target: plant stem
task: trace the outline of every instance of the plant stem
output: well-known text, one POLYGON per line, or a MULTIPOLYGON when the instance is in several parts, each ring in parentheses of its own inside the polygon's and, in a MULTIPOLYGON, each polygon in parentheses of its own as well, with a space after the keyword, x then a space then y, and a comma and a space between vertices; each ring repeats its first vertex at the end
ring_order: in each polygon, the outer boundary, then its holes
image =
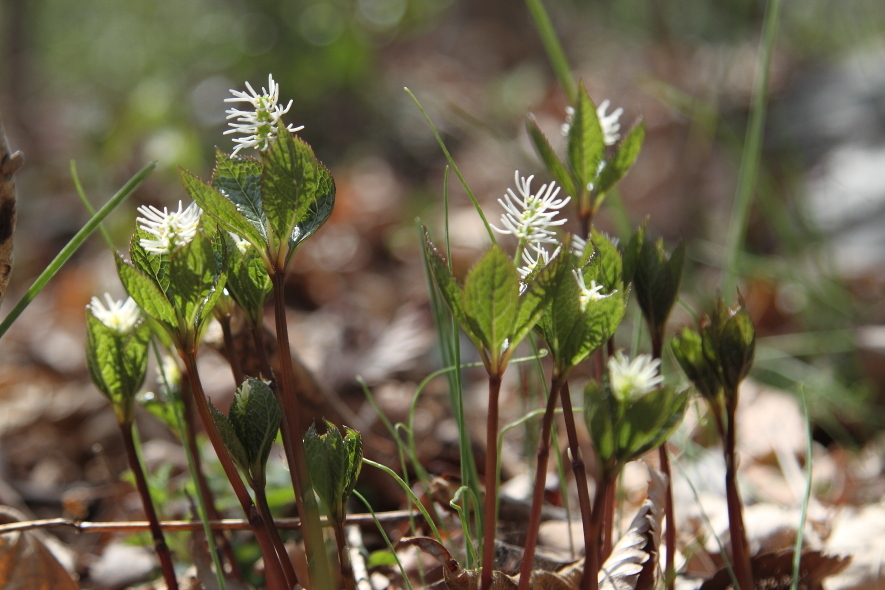
MULTIPOLYGON (((597 590, 598 586, 597 575, 599 568, 598 554, 600 525, 599 521, 603 512, 602 508, 603 504, 591 509, 591 505, 585 467, 581 454, 570 396, 568 383, 564 383, 561 390, 561 400, 565 425, 568 438, 572 462, 572 467, 575 477, 582 517, 585 548, 585 559, 584 574, 582 582, 582 590, 597 590)), ((600 496, 604 496, 603 488, 598 483, 595 502, 599 501, 600 496)))
MULTIPOLYGON (((672 488, 672 475, 665 441, 658 449, 660 469, 666 476, 665 503, 665 514, 667 525, 665 532, 666 559, 664 569, 664 579, 669 581, 667 590, 674 590, 675 579, 674 562, 676 547, 676 527, 675 512, 672 488)), ((661 361, 663 348, 664 328, 662 324, 660 328, 649 323, 649 328, 652 341, 652 348, 653 358, 661 361)))
POLYGON ((501 382, 501 375, 489 375, 489 395, 487 421, 487 430, 485 472, 485 488, 483 522, 483 544, 481 586, 481 590, 491 590, 494 567, 495 542, 497 523, 497 466, 498 404, 501 382))
POLYGON ((582 581, 582 590, 598 590, 598 574, 602 561, 600 553, 601 549, 599 541, 602 523, 608 492, 610 488, 608 474, 603 470, 598 481, 594 498, 592 512, 589 519, 585 519, 585 523, 589 521, 589 527, 585 525, 585 543, 588 527, 589 531, 590 542, 585 545, 585 562, 584 575, 582 581))
POLYGON ((165 582, 169 590, 178 590, 178 584, 170 551, 166 543, 152 499, 143 469, 136 450, 132 432, 133 426, 132 422, 124 423, 119 424, 130 468, 135 476, 137 490, 141 498, 144 511, 148 521, 155 551, 158 557, 165 582))
POLYGON ((736 478, 737 470, 735 450, 736 436, 735 403, 726 403, 727 420, 724 450, 724 456, 726 467, 726 495, 733 566, 740 590, 750 590, 754 588, 752 571, 749 559, 749 547, 746 536, 742 515, 742 506, 737 486, 736 478))
POLYGON ((528 590, 532 572, 546 486, 547 467, 550 451, 550 444, 555 406, 564 380, 554 375, 543 419, 537 454, 537 462, 533 495, 522 562, 520 572, 518 590, 528 590))
MULTIPOLYGON (((190 393, 190 383, 186 368, 185 374, 181 384, 182 417, 184 422, 184 442, 192 458, 194 470, 193 474, 198 488, 198 492, 203 502, 206 517, 210 520, 220 520, 222 516, 216 507, 214 495, 209 485, 202 467, 202 461, 196 438, 196 423, 193 417, 193 399, 190 393)), ((227 537, 220 530, 214 536, 231 569, 230 573, 232 577, 238 580, 243 580, 233 550, 227 537)))
POLYGON ((602 546, 599 559, 600 564, 604 563, 611 553, 613 544, 614 508, 615 490, 615 486, 617 482, 617 477, 613 477, 608 481, 605 493, 605 500, 603 519, 602 518, 603 533, 602 546))
MULTIPOLYGON (((277 555, 281 563, 288 587, 293 589, 298 583, 298 579, 291 560, 280 535, 278 529, 274 526, 269 526, 272 541, 277 555)), ((253 487, 257 507, 265 522, 270 523, 274 522, 268 503, 264 484, 263 485, 253 487)))
POLYGON ((251 329, 253 340, 256 350, 261 368, 261 370, 265 373, 264 378, 270 380, 272 389, 276 389, 276 378, 269 359, 265 341, 263 324, 255 324, 251 329))
POLYGON ((273 274, 273 284, 277 341, 280 360, 280 378, 276 392, 283 414, 281 425, 282 435, 291 477, 296 494, 296 502, 299 514, 302 520, 302 530, 310 574, 310 587, 314 590, 330 590, 335 587, 332 582, 330 562, 326 553, 319 515, 319 510, 311 483, 301 433, 300 406, 295 387, 285 310, 285 271, 278 271, 273 274))
POLYGON ((262 517, 252 500, 246 487, 242 481, 213 420, 197 371, 195 350, 178 350, 186 367, 192 395, 200 417, 222 467, 247 518, 261 550, 264 559, 267 590, 281 590, 286 588, 286 581, 268 529, 269 525, 262 517))
POLYGON ((231 327, 231 320, 229 314, 224 314, 219 319, 222 329, 225 348, 230 366, 235 380, 235 385, 238 389, 245 380, 245 376, 237 353, 235 347, 231 327))
POLYGON ((341 574, 345 585, 345 590, 356 590, 356 583, 352 566, 350 560, 346 543, 346 537, 344 525, 344 521, 339 521, 334 523, 333 531, 334 530, 341 574))

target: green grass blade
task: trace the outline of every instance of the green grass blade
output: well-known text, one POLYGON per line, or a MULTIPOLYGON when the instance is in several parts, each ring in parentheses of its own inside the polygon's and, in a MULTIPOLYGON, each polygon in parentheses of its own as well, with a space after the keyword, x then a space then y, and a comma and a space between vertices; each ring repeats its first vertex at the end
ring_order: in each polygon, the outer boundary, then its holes
POLYGON ((556 76, 566 95, 569 104, 574 105, 577 97, 577 88, 563 49, 541 0, 526 0, 526 4, 533 19, 556 76))
POLYGON ((149 176, 156 166, 156 162, 151 162, 134 176, 84 225, 40 275, 31 287, 10 312, 0 325, 0 337, 2 337, 9 328, 24 310, 89 236, 110 213, 136 190, 139 185, 149 176))
POLYGON ((391 541, 371 506, 364 496, 355 490, 351 493, 360 500, 365 506, 368 512, 371 514, 380 533, 384 539, 389 550, 394 557, 403 579, 409 590, 413 590, 413 588, 410 581, 391 541))
MULTIPOLYGON (((90 216, 94 216, 96 212, 87 197, 79 178, 77 171, 76 162, 72 159, 70 162, 70 170, 75 189, 80 199, 90 216)), ((101 223, 98 228, 104 240, 112 252, 114 252, 115 248, 112 240, 109 234, 101 223)))
POLYGON ((803 387, 800 391, 800 396, 806 428, 806 453, 805 460, 806 482, 801 511, 800 521, 798 525, 794 551, 791 590, 798 590, 800 568, 801 562, 801 551, 803 542, 804 528, 806 523, 808 506, 811 497, 812 475, 812 448, 813 442, 810 417, 807 398, 803 387))
POLYGON ((417 496, 412 491, 409 485, 401 478, 393 470, 386 466, 368 459, 363 458, 363 463, 379 469, 385 472, 395 480, 423 515, 437 541, 442 542, 442 538, 438 530, 434 521, 417 496))
POLYGON ((410 96, 430 126, 432 131, 447 159, 449 164, 456 174, 472 202, 486 229, 492 243, 497 244, 493 231, 482 210, 475 195, 469 187, 449 152, 436 127, 423 107, 410 89, 404 88, 405 92, 410 96))
POLYGON ((727 297, 732 297, 736 285, 738 270, 738 259, 743 243, 757 180, 760 161, 762 137, 766 111, 771 60, 778 29, 781 4, 781 0, 768 0, 763 26, 763 38, 759 51, 754 92, 754 99, 740 166, 738 185, 731 218, 726 247, 725 272, 722 282, 723 293, 727 297))

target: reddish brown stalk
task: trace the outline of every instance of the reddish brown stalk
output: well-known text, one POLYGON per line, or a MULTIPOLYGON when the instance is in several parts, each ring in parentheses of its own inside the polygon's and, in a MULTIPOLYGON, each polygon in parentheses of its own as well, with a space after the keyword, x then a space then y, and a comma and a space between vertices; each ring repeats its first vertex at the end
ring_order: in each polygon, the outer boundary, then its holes
MULTIPOLYGON (((298 583, 297 574, 277 528, 269 525, 269 529, 276 553, 281 563, 288 587, 293 589, 298 583)), ((275 523, 268 504, 264 486, 254 488, 256 504, 258 509, 266 523, 275 523)))
POLYGON ((221 324, 225 349, 235 382, 235 387, 239 388, 241 384, 245 381, 245 376, 235 347, 231 328, 229 315, 223 315, 218 322, 221 324))
MULTIPOLYGON (((572 408, 568 383, 564 383, 560 395, 563 410, 563 414, 572 461, 572 467, 575 477, 582 517, 585 546, 585 557, 584 576, 582 582, 582 590, 597 590, 598 586, 597 575, 599 568, 598 556, 600 521, 603 510, 603 504, 591 509, 591 504, 585 467, 580 450, 574 416, 572 408)), ((598 487, 596 497, 605 496, 598 491, 604 488, 598 487)))
POLYGON ((252 335, 262 372, 264 373, 263 378, 270 380, 272 389, 276 389, 274 372, 270 364, 264 336, 264 327, 261 323, 251 327, 252 335))
POLYGON ((300 405, 297 395, 291 357, 285 308, 285 271, 278 271, 272 277, 273 283, 276 331, 280 361, 280 378, 275 392, 283 413, 281 424, 281 431, 294 489, 296 493, 296 505, 303 524, 302 528, 306 555, 310 569, 310 587, 316 590, 331 590, 333 586, 331 578, 332 573, 325 547, 319 515, 319 511, 309 474, 301 431, 300 405))
MULTIPOLYGON (((672 478, 669 460, 665 441, 658 449, 660 467, 666 478, 665 501, 665 511, 666 525, 665 536, 666 558, 664 568, 664 579, 668 581, 668 590, 674 590, 675 579, 674 562, 676 547, 676 530, 675 511, 672 490, 672 478)), ((663 329, 658 330, 650 325, 651 329, 653 359, 661 360, 663 344, 663 329)))
POLYGON ((605 491, 605 501, 603 520, 603 537, 599 560, 600 564, 604 563, 611 553, 613 544, 614 512, 615 488, 617 481, 617 477, 613 477, 607 484, 607 488, 605 491))
POLYGON ((534 488, 521 569, 518 590, 528 590, 532 571, 542 512, 543 502, 546 486, 547 467, 550 451, 550 443, 555 407, 563 381, 554 377, 552 382, 542 423, 542 431, 540 437, 538 449, 534 488))
POLYGON ((489 376, 489 397, 487 421, 487 430, 485 472, 485 487, 483 523, 483 538, 481 590, 491 590, 494 565, 495 540, 497 527, 497 469, 498 461, 497 446, 498 424, 498 401, 501 383, 501 376, 489 376))
POLYGON ((282 590, 287 588, 285 577, 268 529, 269 523, 265 522, 252 500, 227 450, 215 424, 197 372, 195 351, 179 351, 185 364, 195 405, 221 465, 247 518, 261 550, 265 565, 266 583, 268 590, 282 590))
POLYGON ((733 565, 736 578, 741 590, 752 590, 754 587, 752 571, 749 558, 749 548, 742 516, 742 506, 736 482, 737 467, 735 452, 735 404, 727 404, 726 410, 727 414, 726 435, 724 443, 724 456, 726 467, 726 494, 733 565))
POLYGON ((144 511, 148 521, 155 551, 159 560, 166 585, 169 590, 178 590, 178 584, 170 551, 166 543, 152 499, 143 469, 137 454, 132 431, 132 422, 119 424, 129 464, 135 478, 137 490, 141 498, 144 511))
POLYGON ((341 574, 345 585, 345 590, 356 590, 356 583, 346 544, 346 536, 344 526, 344 522, 339 522, 334 524, 334 529, 338 556, 341 574))
POLYGON ((591 514, 589 520, 589 526, 585 526, 585 567, 582 582, 582 590, 598 590, 598 573, 602 564, 600 538, 603 516, 609 488, 608 476, 603 472, 598 480, 591 514), (589 544, 587 540, 587 534, 589 528, 589 544))
MULTIPOLYGON (((181 384, 182 392, 183 418, 185 426, 185 443, 189 449, 193 460, 197 486, 207 513, 206 515, 209 520, 221 520, 222 516, 216 507, 214 495, 209 485, 202 467, 202 460, 196 440, 196 423, 193 417, 193 402, 190 393, 190 383, 186 368, 181 384)), ((219 547, 230 569, 229 575, 237 580, 243 580, 231 545, 227 537, 219 530, 214 536, 219 547)))

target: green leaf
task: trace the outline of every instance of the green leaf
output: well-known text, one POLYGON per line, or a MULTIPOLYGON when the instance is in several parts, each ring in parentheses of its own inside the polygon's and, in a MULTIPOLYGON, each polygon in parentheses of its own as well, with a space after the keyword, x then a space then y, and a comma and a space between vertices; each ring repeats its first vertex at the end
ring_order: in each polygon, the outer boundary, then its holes
POLYGON ((254 482, 263 483, 266 463, 273 443, 278 432, 282 415, 274 395, 269 386, 259 379, 248 378, 237 391, 229 411, 229 420, 245 450, 248 459, 249 471, 254 482))
POLYGON ((247 219, 237 208, 237 206, 214 188, 186 170, 180 168, 180 177, 183 185, 193 200, 224 229, 242 237, 262 251, 267 247, 267 241, 259 231, 247 219))
POLYGON ((174 330, 177 326, 177 319, 174 307, 153 280, 139 271, 120 257, 116 258, 118 274, 123 285, 127 292, 147 315, 159 322, 168 330, 174 330))
POLYGON ((271 146, 263 155, 262 194, 264 209, 273 238, 273 249, 286 247, 297 223, 304 219, 319 187, 319 165, 310 146, 298 137, 285 132, 271 146))
POLYGON ((151 278, 161 291, 165 294, 169 286, 169 255, 165 253, 161 254, 148 252, 141 245, 141 239, 152 239, 155 237, 138 227, 130 240, 130 256, 133 266, 144 274, 151 278))
POLYGON ((464 312, 473 319, 479 331, 478 335, 488 351, 492 368, 499 370, 498 362, 506 341, 513 335, 514 327, 519 311, 519 276, 513 263, 499 246, 493 245, 469 272, 466 278, 463 297, 464 312))
POLYGON ((197 233, 192 241, 170 255, 170 275, 171 281, 168 294, 172 305, 188 330, 198 332, 210 314, 216 300, 221 295, 226 275, 219 267, 212 244, 201 232, 197 233))
POLYGON ((484 347, 479 328, 475 321, 466 314, 463 301, 464 297, 463 289, 451 273, 441 255, 436 249, 432 243, 426 228, 422 228, 424 235, 424 252, 437 286, 442 296, 455 319, 480 352, 483 353, 484 347))
POLYGON ((210 412, 221 437, 231 457, 240 469, 250 480, 250 485, 252 484, 251 477, 249 456, 242 442, 239 438, 230 420, 223 413, 216 409, 210 400, 209 404, 210 412))
POLYGON ((607 192, 619 181, 625 176, 636 160, 645 138, 645 128, 644 123, 640 121, 630 129, 626 136, 622 139, 613 157, 607 162, 600 173, 595 189, 598 194, 603 194, 607 192))
POLYGON ((538 125, 533 115, 529 115, 526 122, 526 128, 540 157, 551 174, 554 178, 563 188, 567 195, 577 195, 574 182, 565 166, 556 154, 538 125))
POLYGON ((570 271, 571 267, 567 256, 560 253, 553 257, 548 264, 538 271, 520 296, 519 312, 511 344, 511 348, 515 347, 548 313, 548 307, 562 289, 561 283, 572 279, 570 271))
POLYGON ((261 188, 262 166, 260 161, 253 158, 238 156, 228 156, 216 148, 216 166, 212 180, 212 186, 221 194, 235 205, 237 210, 261 235, 266 244, 268 239, 267 220, 263 209, 261 188))
POLYGON ((595 275, 592 280, 603 286, 603 290, 608 293, 617 290, 623 290, 623 263, 621 255, 616 246, 611 242, 609 238, 592 227, 590 240, 595 248, 599 261, 595 275))
POLYGON ((87 343, 86 348, 87 366, 94 384, 109 400, 113 406, 118 419, 123 423, 131 422, 133 403, 135 395, 143 384, 147 368, 148 343, 150 336, 150 329, 144 321, 128 333, 124 334, 106 326, 94 316, 90 308, 87 312, 87 343))
POLYGON ((261 326, 265 305, 272 291, 272 282, 261 258, 254 246, 249 246, 244 253, 240 251, 231 237, 227 234, 228 266, 228 273, 226 287, 232 298, 244 311, 247 317, 253 326, 261 326))
POLYGON ((579 90, 575 110, 568 133, 567 146, 568 162, 578 191, 586 191, 588 183, 595 181, 600 163, 604 159, 605 149, 604 136, 596 112, 596 108, 582 83, 579 90))
POLYGON ((334 205, 336 190, 333 178, 327 168, 321 163, 317 161, 317 182, 316 191, 303 210, 299 209, 299 217, 291 233, 289 245, 289 253, 286 260, 287 264, 298 245, 316 232, 327 220, 331 215, 334 205))

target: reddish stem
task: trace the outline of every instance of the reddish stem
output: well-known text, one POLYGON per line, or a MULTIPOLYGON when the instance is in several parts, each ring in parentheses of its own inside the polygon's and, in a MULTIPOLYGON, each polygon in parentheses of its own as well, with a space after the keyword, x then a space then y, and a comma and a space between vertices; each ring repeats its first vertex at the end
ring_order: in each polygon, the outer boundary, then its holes
MULTIPOLYGON (((291 560, 280 535, 278 529, 274 526, 269 526, 272 541, 277 555, 281 563, 288 587, 293 589, 298 583, 298 579, 291 560)), ((267 498, 264 485, 254 487, 256 503, 257 507, 265 522, 270 523, 274 522, 273 517, 267 502, 267 498)))
POLYGON ((346 544, 346 535, 343 521, 334 523, 334 529, 340 569, 343 580, 344 580, 345 590, 356 590, 356 583, 353 570, 350 561, 346 544))
POLYGON ((726 494, 732 555, 734 572, 741 590, 750 590, 754 588, 752 571, 749 559, 749 548, 742 516, 742 506, 736 480, 737 469, 735 447, 735 404, 726 403, 727 418, 724 457, 726 465, 726 494))
POLYGON ((235 387, 239 388, 241 384, 245 381, 245 376, 240 361, 239 356, 236 352, 230 322, 230 316, 226 314, 220 318, 219 322, 222 328, 224 344, 228 359, 235 382, 235 387))
POLYGON ((163 576, 168 590, 178 590, 178 585, 171 554, 165 539, 150 493, 146 478, 137 454, 132 431, 133 427, 131 422, 124 423, 119 424, 129 464, 135 478, 137 490, 141 498, 144 511, 149 524, 149 529, 153 538, 154 548, 160 563, 163 576))
POLYGON ((599 561, 600 565, 604 563, 611 553, 613 544, 614 512, 615 487, 617 482, 617 477, 613 477, 607 484, 607 488, 605 491, 605 500, 603 520, 603 538, 599 561))
MULTIPOLYGON (((190 382, 185 368, 185 375, 181 383, 182 393, 183 418, 185 426, 185 442, 188 446, 193 460, 198 492, 202 498, 206 511, 208 520, 219 520, 223 517, 216 507, 214 495, 209 485, 202 467, 202 460, 196 440, 196 424, 193 418, 193 402, 190 393, 190 382)), ((242 580, 242 576, 232 547, 226 535, 221 531, 215 531, 216 542, 230 568, 230 576, 237 580, 242 580)))
MULTIPOLYGON (((675 578, 674 563, 676 547, 676 528, 675 511, 672 490, 672 478, 669 460, 665 442, 658 448, 660 469, 666 476, 665 501, 665 516, 667 524, 665 531, 666 560, 664 566, 664 579, 668 581, 668 590, 674 590, 675 578)), ((663 345, 663 326, 659 329, 649 323, 652 341, 653 358, 661 360, 663 345)))
POLYGON ((185 351, 179 350, 180 354, 185 364, 195 405, 221 465, 247 518, 261 550, 265 565, 265 573, 268 590, 281 590, 287 588, 284 574, 269 533, 268 526, 254 504, 245 485, 242 481, 215 424, 197 372, 195 350, 185 351))
POLYGON ((492 584, 494 565, 495 542, 497 523, 497 469, 498 401, 501 383, 501 376, 489 376, 489 400, 488 404, 485 473, 485 489, 483 523, 483 544, 481 586, 481 590, 490 590, 492 584))
MULTIPOLYGON (((563 411, 563 415, 572 459, 572 467, 575 477, 582 517, 585 546, 585 559, 584 574, 582 582, 582 590, 597 590, 598 586, 597 575, 599 568, 598 555, 600 518, 602 513, 602 504, 597 508, 591 508, 591 504, 585 467, 580 450, 576 427, 571 402, 568 383, 564 383, 560 394, 563 411)), ((597 491, 597 498, 605 495, 597 491)))
POLYGON ((518 590, 528 590, 532 571, 542 512, 543 502, 546 486, 547 467, 550 451, 550 444, 555 406, 563 383, 561 379, 554 377, 552 382, 542 423, 542 430, 539 442, 535 480, 522 564, 521 565, 518 590))
POLYGON ((301 431, 300 403, 297 395, 291 357, 285 308, 285 271, 278 271, 272 275, 274 296, 276 332, 280 362, 280 378, 275 392, 283 414, 281 429, 284 446, 294 488, 296 492, 296 505, 302 521, 303 540, 311 578, 308 584, 315 590, 329 590, 333 588, 330 563, 325 548, 318 507, 310 479, 301 431))

